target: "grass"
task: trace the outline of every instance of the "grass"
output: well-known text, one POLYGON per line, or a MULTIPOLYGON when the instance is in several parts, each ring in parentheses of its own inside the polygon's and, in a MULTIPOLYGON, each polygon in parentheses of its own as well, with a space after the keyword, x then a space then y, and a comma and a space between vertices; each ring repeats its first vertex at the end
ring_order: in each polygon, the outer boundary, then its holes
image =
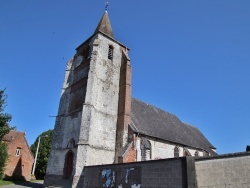
POLYGON ((0 178, 0 186, 6 185, 10 185, 14 183, 11 181, 1 180, 0 178))
MULTIPOLYGON (((8 185, 22 183, 20 182, 25 182, 23 181, 12 181, 4 180, 0 179, 0 186, 8 185)), ((29 182, 34 182, 34 183, 42 181, 43 180, 33 180, 35 181, 31 181, 29 182)))

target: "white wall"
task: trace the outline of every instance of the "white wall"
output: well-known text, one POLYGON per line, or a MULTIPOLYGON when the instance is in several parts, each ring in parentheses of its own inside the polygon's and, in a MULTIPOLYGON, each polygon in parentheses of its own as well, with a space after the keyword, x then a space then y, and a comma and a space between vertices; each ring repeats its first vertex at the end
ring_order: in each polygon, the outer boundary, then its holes
MULTIPOLYGON (((170 142, 158 140, 147 137, 151 144, 151 158, 152 160, 168 158, 174 158, 174 148, 177 146, 179 149, 179 157, 182 157, 184 153, 184 148, 190 152, 191 156, 195 156, 195 152, 198 151, 199 155, 200 156, 204 156, 204 154, 202 150, 199 150, 195 148, 187 147, 182 146, 184 145, 170 143, 170 142)), ((140 139, 141 138, 137 137, 137 142, 136 146, 137 152, 137 160, 139 161, 142 159, 140 158, 141 152, 140 144, 140 139)))

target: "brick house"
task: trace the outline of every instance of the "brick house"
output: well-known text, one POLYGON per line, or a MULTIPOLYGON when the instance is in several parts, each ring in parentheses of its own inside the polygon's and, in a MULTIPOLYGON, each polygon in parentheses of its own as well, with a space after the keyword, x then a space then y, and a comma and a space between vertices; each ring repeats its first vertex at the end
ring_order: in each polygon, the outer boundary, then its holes
POLYGON ((29 146, 25 137, 25 133, 23 132, 19 132, 12 130, 7 134, 3 137, 3 141, 7 144, 7 150, 9 157, 6 164, 4 173, 4 177, 8 179, 8 178, 15 179, 20 179, 28 181, 31 179, 31 172, 34 161, 34 159, 33 155, 30 150, 29 146))

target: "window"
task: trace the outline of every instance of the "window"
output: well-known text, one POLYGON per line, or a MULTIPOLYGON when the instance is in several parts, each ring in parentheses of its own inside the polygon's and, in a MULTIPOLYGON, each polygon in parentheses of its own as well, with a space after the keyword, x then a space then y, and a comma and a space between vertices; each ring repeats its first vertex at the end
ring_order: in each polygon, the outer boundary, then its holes
POLYGON ((75 142, 76 141, 72 138, 71 138, 68 143, 67 148, 75 148, 76 147, 75 142))
POLYGON ((19 147, 17 147, 15 155, 18 156, 20 156, 21 150, 21 148, 19 147))
POLYGON ((208 157, 209 155, 210 154, 206 151, 203 151, 203 155, 204 157, 208 157))
POLYGON ((151 150, 150 149, 146 149, 145 152, 145 159, 146 161, 151 159, 151 150))
POLYGON ((174 157, 179 157, 179 148, 176 146, 174 149, 174 157))
POLYGON ((199 152, 197 151, 195 151, 195 155, 194 153, 195 157, 197 157, 199 156, 199 152))
POLYGON ((145 138, 141 138, 141 157, 142 161, 152 160, 151 159, 151 145, 150 141, 145 138))
POLYGON ((113 58, 113 53, 114 47, 110 45, 109 45, 108 58, 108 59, 112 60, 113 58))

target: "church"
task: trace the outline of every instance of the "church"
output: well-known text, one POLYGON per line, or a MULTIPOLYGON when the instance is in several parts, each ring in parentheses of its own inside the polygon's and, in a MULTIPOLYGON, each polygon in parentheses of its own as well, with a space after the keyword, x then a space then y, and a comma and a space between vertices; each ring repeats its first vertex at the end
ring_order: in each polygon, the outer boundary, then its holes
POLYGON ((105 11, 94 33, 84 42, 76 48, 76 53, 67 65, 63 86, 60 98, 60 102, 55 124, 52 147, 50 153, 45 179, 45 186, 65 184, 71 187, 76 187, 81 176, 84 176, 83 172, 84 166, 96 165, 135 162, 187 156, 216 156, 216 149, 196 127, 184 123, 176 116, 151 105, 134 98, 131 95, 131 75, 132 69, 130 63, 129 52, 129 48, 117 40, 113 33, 107 10, 105 11))

